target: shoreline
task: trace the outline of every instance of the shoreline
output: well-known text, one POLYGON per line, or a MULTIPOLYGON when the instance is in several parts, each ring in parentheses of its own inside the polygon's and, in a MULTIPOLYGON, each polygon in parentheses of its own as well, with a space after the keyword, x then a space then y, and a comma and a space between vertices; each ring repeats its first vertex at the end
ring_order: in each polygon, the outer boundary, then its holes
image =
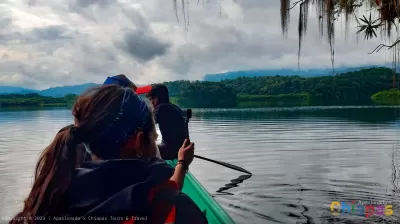
MULTIPOLYGON (((376 104, 364 105, 359 105, 353 104, 355 105, 310 105, 288 106, 270 106, 248 107, 186 107, 180 106, 181 109, 189 109, 200 110, 225 111, 234 110, 232 111, 245 110, 255 110, 259 109, 276 110, 293 110, 293 109, 297 110, 318 109, 322 108, 327 109, 351 109, 374 108, 399 108, 400 110, 400 105, 380 105, 376 104)), ((71 107, 67 105, 45 105, 41 106, 9 106, 5 107, 0 105, 0 111, 9 110, 19 110, 24 111, 22 110, 49 109, 71 109, 71 107)))

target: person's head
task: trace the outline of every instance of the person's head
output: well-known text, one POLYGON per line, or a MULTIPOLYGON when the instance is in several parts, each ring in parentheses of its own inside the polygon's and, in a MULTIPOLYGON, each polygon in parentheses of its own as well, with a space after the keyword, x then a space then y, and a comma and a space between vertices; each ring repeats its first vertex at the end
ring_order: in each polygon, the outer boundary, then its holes
POLYGON ((139 157, 154 157, 156 153, 156 143, 157 135, 153 118, 146 104, 140 97, 136 95, 133 89, 116 85, 106 85, 106 86, 94 88, 81 95, 77 100, 72 110, 74 118, 75 126, 72 130, 73 133, 94 157, 104 159, 128 158, 139 157))
POLYGON ((169 94, 167 86, 166 86, 163 84, 153 84, 151 89, 147 96, 149 99, 149 100, 153 106, 154 107, 162 103, 168 103, 169 101, 169 94))
MULTIPOLYGON (((153 118, 145 102, 137 96, 131 88, 114 85, 107 85, 90 89, 79 97, 73 107, 74 125, 61 130, 49 146, 45 149, 40 157, 36 167, 34 183, 30 193, 25 202, 24 209, 16 217, 31 217, 37 214, 57 214, 57 208, 64 192, 68 187, 73 173, 77 164, 77 145, 82 144, 92 155, 92 159, 96 159, 143 158, 155 157, 157 149, 156 142, 157 135, 153 118)), ((19 223, 15 221, 10 223, 19 223)))
POLYGON ((107 77, 107 78, 103 84, 104 85, 113 84, 125 87, 131 88, 136 91, 137 87, 134 83, 127 78, 124 74, 120 74, 120 75, 113 76, 111 77, 107 77))

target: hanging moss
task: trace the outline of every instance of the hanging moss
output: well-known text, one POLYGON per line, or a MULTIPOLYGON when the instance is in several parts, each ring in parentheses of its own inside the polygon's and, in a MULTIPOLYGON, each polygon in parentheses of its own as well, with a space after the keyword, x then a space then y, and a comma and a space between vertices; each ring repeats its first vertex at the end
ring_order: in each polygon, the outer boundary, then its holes
MULTIPOLYGON (((307 31, 308 16, 309 6, 312 5, 315 9, 318 20, 319 33, 321 38, 326 34, 326 37, 330 46, 331 59, 332 63, 332 68, 334 68, 335 44, 335 21, 342 15, 344 15, 345 21, 345 31, 347 35, 348 26, 350 19, 354 17, 359 25, 360 30, 356 34, 363 32, 368 39, 376 36, 375 29, 381 28, 381 38, 390 38, 392 34, 393 29, 397 29, 400 21, 400 1, 396 0, 291 0, 280 0, 280 12, 282 33, 285 38, 287 37, 290 20, 290 10, 296 7, 300 7, 299 13, 298 34, 299 39, 298 48, 298 65, 300 68, 300 62, 302 43, 307 31), (380 16, 378 20, 372 21, 366 17, 358 19, 355 12, 363 5, 367 6, 372 10, 377 10, 380 16), (361 25, 360 21, 365 24, 361 25)), ((186 30, 189 23, 187 7, 190 0, 173 0, 174 8, 177 19, 179 24, 178 8, 181 8, 186 30), (177 5, 179 1, 180 6, 177 5)), ((391 45, 386 45, 382 44, 376 48, 373 52, 377 52, 383 47, 397 51, 394 46, 400 43, 400 37, 391 45)), ((214 0, 219 2, 221 8, 221 0, 214 0)), ((199 4, 200 0, 193 0, 199 4)), ((399 60, 397 56, 392 60, 399 60)))

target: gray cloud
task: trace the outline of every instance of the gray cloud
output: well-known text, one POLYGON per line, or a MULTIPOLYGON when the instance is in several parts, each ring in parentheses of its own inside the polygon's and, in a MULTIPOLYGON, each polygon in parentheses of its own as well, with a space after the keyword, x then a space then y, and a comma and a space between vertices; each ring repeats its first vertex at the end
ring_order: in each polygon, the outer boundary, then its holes
POLYGON ((28 0, 28 4, 29 6, 33 6, 37 4, 37 0, 28 0))
POLYGON ((0 44, 6 44, 10 42, 17 42, 21 44, 37 43, 45 41, 50 41, 61 40, 65 41, 68 39, 72 39, 72 37, 67 34, 67 27, 63 25, 52 25, 54 26, 49 26, 42 28, 35 28, 26 30, 21 32, 22 31, 11 32, 7 34, 0 35, 0 44))
POLYGON ((151 29, 149 22, 146 19, 140 12, 134 9, 123 9, 123 14, 135 25, 137 29, 142 30, 146 32, 152 32, 151 29))
POLYGON ((148 21, 142 13, 135 9, 129 8, 131 9, 124 9, 123 13, 136 29, 122 29, 121 31, 123 34, 123 39, 115 38, 115 46, 120 49, 127 53, 134 58, 141 62, 147 62, 159 56, 165 55, 171 46, 169 42, 160 40, 154 33, 152 28, 148 21))
POLYGON ((8 60, 9 57, 7 53, 4 53, 1 57, 0 59, 3 60, 8 60))
POLYGON ((50 26, 43 28, 36 28, 31 31, 30 33, 26 34, 31 36, 35 39, 40 40, 40 39, 45 40, 67 39, 71 39, 71 37, 66 35, 65 34, 68 28, 64 25, 52 25, 54 26, 50 26))
MULTIPOLYGON (((0 82, 7 84, 16 84, 29 87, 42 88, 57 85, 76 84, 86 82, 102 82, 107 75, 125 73, 136 83, 148 83, 179 79, 201 79, 205 74, 248 69, 297 68, 297 52, 298 48, 297 27, 298 7, 293 10, 287 39, 283 39, 280 24, 280 9, 279 1, 252 0, 222 1, 210 1, 197 5, 197 0, 189 0, 189 4, 184 7, 190 10, 186 15, 188 23, 188 32, 184 29, 182 13, 178 10, 180 27, 175 16, 172 1, 160 0, 134 0, 128 1, 96 0, 56 0, 52 1, 38 0, 8 0, 0 6, 0 82)), ((356 24, 351 22, 347 42, 344 37, 344 24, 339 20, 337 24, 337 34, 335 44, 336 66, 356 66, 368 64, 381 64, 390 60, 390 53, 386 53, 382 50, 379 54, 367 55, 381 40, 364 41, 354 36, 356 24)), ((307 35, 304 39, 301 61, 301 68, 325 68, 331 66, 329 46, 325 39, 320 39, 314 14, 311 10, 307 35)))
POLYGON ((169 43, 162 42, 154 36, 144 32, 143 30, 134 30, 124 34, 123 43, 117 43, 116 45, 129 54, 135 58, 142 62, 146 62, 151 60, 158 56, 164 55, 171 46, 169 43))
POLYGON ((12 18, 8 17, 4 15, 1 15, 0 18, 0 30, 5 29, 7 29, 9 26, 10 25, 12 24, 12 18))
POLYGON ((90 6, 90 5, 94 5, 107 6, 115 2, 114 0, 75 0, 75 4, 81 7, 85 7, 83 8, 90 6))

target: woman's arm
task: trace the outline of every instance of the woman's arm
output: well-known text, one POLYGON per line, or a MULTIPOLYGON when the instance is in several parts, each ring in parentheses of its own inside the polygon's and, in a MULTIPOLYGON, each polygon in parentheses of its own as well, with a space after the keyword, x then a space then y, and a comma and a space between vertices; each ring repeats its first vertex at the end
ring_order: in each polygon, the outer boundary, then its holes
POLYGON ((189 166, 193 160, 194 156, 194 144, 192 141, 191 143, 189 139, 186 139, 183 144, 178 153, 178 162, 175 168, 175 170, 174 175, 169 179, 175 182, 178 186, 180 190, 183 188, 183 184, 185 176, 186 173, 189 167, 189 166))
POLYGON ((180 191, 181 190, 182 190, 184 182, 185 175, 187 171, 187 170, 183 165, 182 163, 178 163, 175 168, 175 171, 173 175, 170 179, 170 180, 175 182, 178 186, 180 191))

